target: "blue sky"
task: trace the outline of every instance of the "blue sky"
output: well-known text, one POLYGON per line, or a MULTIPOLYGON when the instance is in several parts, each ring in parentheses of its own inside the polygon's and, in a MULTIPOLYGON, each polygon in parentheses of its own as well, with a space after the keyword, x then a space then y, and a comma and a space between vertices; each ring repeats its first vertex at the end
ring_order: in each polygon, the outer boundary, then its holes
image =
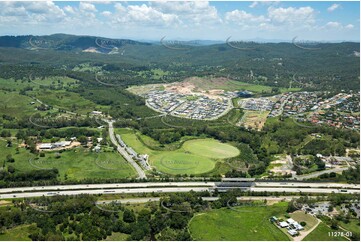
POLYGON ((230 1, 164 2, 148 1, 144 2, 124 1, 115 2, 111 1, 89 1, 85 2, 71 1, 47 1, 31 2, 0 2, 0 35, 24 35, 28 34, 41 35, 57 33, 64 33, 82 35, 91 35, 118 38, 128 38, 140 40, 158 40, 164 36, 170 39, 189 40, 196 39, 219 40, 223 41, 231 35, 233 39, 244 40, 257 39, 290 41, 297 35, 299 40, 338 41, 346 40, 359 41, 360 35, 360 3, 356 1, 350 2, 324 1, 320 2, 296 1, 265 1, 261 2, 243 1, 230 1))

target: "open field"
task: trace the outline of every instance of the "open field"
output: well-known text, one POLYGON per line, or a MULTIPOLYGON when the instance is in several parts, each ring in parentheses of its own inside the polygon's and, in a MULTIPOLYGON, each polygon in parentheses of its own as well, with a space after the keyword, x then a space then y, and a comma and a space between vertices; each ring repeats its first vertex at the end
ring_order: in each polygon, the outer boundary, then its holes
POLYGON ((97 105, 91 101, 86 99, 82 97, 78 94, 73 92, 61 91, 53 91, 47 90, 45 91, 39 91, 33 93, 38 99, 48 105, 58 108, 82 114, 86 114, 94 110, 97 110, 103 107, 97 105))
POLYGON ((236 156, 240 153, 238 149, 232 146, 227 144, 221 143, 215 140, 208 139, 206 140, 191 140, 184 143, 183 148, 191 153, 196 154, 201 154, 208 157, 213 158, 218 158, 222 159, 236 156))
MULTIPOLYGON (((155 150, 151 149, 142 143, 134 132, 134 131, 127 129, 117 129, 116 132, 120 134, 125 143, 131 147, 140 154, 148 154, 149 156, 150 165, 156 167, 161 172, 172 174, 200 174, 208 172, 214 169, 216 163, 222 159, 239 155, 239 150, 231 145, 222 143, 213 139, 197 139, 185 141, 182 146, 174 150, 155 150)), ((143 140, 145 136, 141 136, 143 140)))
POLYGON ((348 223, 347 224, 342 221, 340 221, 339 226, 340 226, 345 229, 352 232, 353 233, 360 233, 360 221, 357 219, 350 219, 350 222, 348 223))
POLYGON ((210 171, 215 168, 215 161, 206 157, 195 155, 190 154, 183 152, 177 151, 173 152, 171 151, 169 152, 164 152, 155 156, 152 162, 153 166, 157 167, 160 171, 171 174, 200 174, 205 172, 210 171))
POLYGON ((0 241, 30 241, 32 240, 28 237, 31 231, 30 230, 30 226, 32 225, 21 225, 19 226, 7 230, 6 229, 4 234, 0 234, 0 241))
POLYGON ((21 95, 16 92, 9 92, 0 90, 0 101, 1 99, 0 108, 0 113, 10 115, 14 117, 20 118, 31 114, 36 112, 35 110, 35 106, 30 104, 30 103, 34 101, 34 100, 29 97, 21 95))
POLYGON ((278 203, 271 206, 261 207, 240 207, 233 210, 225 208, 213 210, 206 213, 197 214, 191 221, 189 225, 189 229, 194 240, 234 240, 249 241, 264 240, 268 241, 277 240, 289 240, 285 234, 269 221, 269 217, 284 214, 287 207, 287 203, 278 203))
MULTIPOLYGON (((0 88, 3 89, 3 88, 10 89, 13 91, 18 91, 25 87, 29 86, 33 86, 33 84, 29 81, 22 80, 6 79, 0 78, 0 88)), ((34 85, 35 87, 35 84, 34 85)))
POLYGON ((21 80, 7 79, 0 78, 0 88, 8 88, 13 89, 18 91, 25 87, 32 87, 36 89, 40 88, 40 86, 46 87, 50 87, 50 86, 58 88, 74 86, 78 85, 78 81, 74 79, 68 77, 62 76, 46 77, 42 79, 38 78, 35 76, 30 76, 29 79, 25 80, 21 80))
POLYGON ((312 231, 309 235, 304 238, 304 241, 346 241, 348 240, 344 237, 340 236, 331 236, 330 237, 329 232, 344 231, 342 230, 333 230, 324 223, 322 221, 317 227, 316 229, 312 231))
MULTIPOLYGON (((202 77, 204 78, 196 77, 192 77, 184 80, 184 82, 189 82, 189 83, 194 85, 196 89, 202 90, 221 89, 227 91, 231 91, 246 90, 257 93, 267 92, 271 92, 272 88, 272 87, 269 86, 252 84, 244 82, 228 79, 230 78, 218 78, 202 77)), ((289 89, 285 88, 281 88, 281 92, 293 91, 297 91, 301 89, 298 88, 293 88, 289 89)))
POLYGON ((104 239, 107 241, 126 241, 129 236, 130 235, 118 232, 113 232, 112 235, 106 237, 108 238, 104 239))
POLYGON ((91 152, 84 148, 79 147, 60 153, 60 158, 56 153, 58 152, 46 152, 44 157, 38 157, 23 148, 19 149, 18 155, 15 150, 15 146, 10 148, 5 147, 6 143, 4 140, 0 140, 0 153, 5 157, 10 153, 15 160, 15 163, 6 163, 6 167, 10 165, 14 167, 16 171, 24 171, 58 168, 59 172, 59 179, 62 180, 68 179, 75 180, 79 180, 89 178, 126 178, 135 176, 135 172, 131 166, 116 152, 103 152, 99 153, 91 152))
POLYGON ((13 90, 12 92, 0 90, 0 100, 4 100, 0 108, 0 112, 6 114, 8 113, 16 117, 20 117, 31 114, 40 103, 36 102, 33 106, 29 103, 36 101, 30 97, 35 97, 44 103, 60 109, 85 114, 91 111, 99 109, 107 109, 107 107, 97 105, 91 101, 80 96, 79 94, 65 90, 65 87, 69 88, 77 86, 78 81, 68 77, 47 77, 43 79, 32 77, 31 80, 24 81, 18 80, 16 81, 12 79, 4 79, 0 78, 0 88, 9 89, 13 90), (22 89, 32 87, 32 90, 27 91, 28 96, 17 93, 22 89), (58 90, 53 90, 54 88, 58 90))
POLYGON ((241 119, 239 123, 241 125, 247 128, 256 129, 260 131, 266 123, 268 114, 271 112, 267 111, 254 111, 244 110, 244 114, 241 119))
POLYGON ((304 230, 307 231, 311 229, 317 224, 318 220, 313 216, 309 214, 307 214, 303 211, 296 211, 290 214, 291 218, 300 223, 301 222, 306 222, 306 225, 304 226, 304 230))

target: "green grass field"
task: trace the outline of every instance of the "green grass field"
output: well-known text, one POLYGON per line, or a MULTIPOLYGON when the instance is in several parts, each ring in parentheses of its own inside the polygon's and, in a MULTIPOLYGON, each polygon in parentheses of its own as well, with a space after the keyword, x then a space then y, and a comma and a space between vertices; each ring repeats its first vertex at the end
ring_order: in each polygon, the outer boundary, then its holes
POLYGON ((317 228, 304 238, 304 241, 345 241, 348 240, 344 237, 340 236, 331 236, 330 237, 329 232, 341 231, 343 230, 333 230, 324 223, 322 221, 317 227, 317 228))
POLYGON ((350 222, 348 223, 347 224, 342 221, 341 220, 339 225, 340 226, 347 230, 352 232, 353 233, 360 233, 360 221, 357 219, 350 219, 350 222))
POLYGON ((304 211, 297 211, 290 214, 291 218, 298 222, 306 222, 306 226, 304 226, 305 231, 309 231, 308 230, 313 228, 317 223, 318 222, 316 218, 314 216, 307 214, 306 215, 304 211))
POLYGON ((272 216, 276 216, 285 213, 287 207, 287 203, 279 203, 271 206, 263 207, 243 207, 237 208, 237 211, 225 208, 215 210, 205 213, 197 214, 191 221, 189 225, 189 229, 194 240, 206 240, 211 241, 220 240, 218 241, 227 240, 232 241, 236 240, 243 241, 257 241, 261 240, 270 241, 280 240, 282 241, 289 240, 287 236, 273 224, 268 220, 272 216))
POLYGON ((200 154, 207 157, 214 158, 219 158, 221 159, 233 157, 239 155, 239 150, 235 147, 228 144, 220 143, 221 142, 214 140, 208 139, 206 140, 192 140, 188 141, 183 144, 183 148, 187 151, 188 151, 194 154, 200 154))
MULTIPOLYGON (((225 79, 220 79, 214 78, 214 79, 207 77, 192 77, 185 80, 189 81, 197 87, 195 88, 203 89, 201 90, 222 89, 228 91, 247 90, 256 93, 269 93, 272 91, 272 87, 270 86, 254 84, 223 78, 225 79)), ((280 88, 280 92, 297 91, 301 90, 300 89, 300 88, 280 88)))
POLYGON ((30 241, 32 240, 28 237, 30 233, 30 231, 29 230, 31 225, 21 225, 7 230, 6 229, 4 234, 0 234, 0 241, 30 241))
POLYGON ((39 91, 33 93, 37 98, 46 104, 58 108, 82 114, 86 114, 94 110, 97 110, 105 107, 97 105, 91 101, 86 99, 82 97, 78 94, 73 92, 61 91, 53 91, 47 90, 45 91, 39 91))
POLYGON ((126 241, 129 236, 128 234, 120 233, 118 232, 114 233, 113 231, 112 235, 109 236, 104 240, 109 241, 126 241))
POLYGON ((5 147, 6 143, 4 140, 0 140, 0 148, 1 160, 5 159, 6 155, 11 154, 15 161, 14 163, 6 163, 6 166, 12 165, 16 171, 25 171, 56 168, 59 170, 59 179, 64 181, 65 177, 72 180, 79 180, 89 178, 126 178, 135 176, 135 171, 124 159, 121 155, 115 152, 103 152, 99 153, 91 152, 84 148, 78 147, 61 153, 60 158, 56 158, 55 152, 45 152, 45 157, 38 157, 23 148, 19 149, 18 155, 15 150, 16 145, 10 148, 5 147))
POLYGON ((16 92, 9 92, 0 90, 0 113, 10 115, 19 118, 29 115, 36 112, 35 109, 35 105, 31 105, 30 103, 34 101, 32 98, 26 96, 20 95, 16 92))
MULTIPOLYGON (((200 174, 208 172, 214 169, 216 164, 218 161, 222 162, 222 159, 239 155, 239 150, 232 145, 223 143, 213 139, 194 139, 185 141, 180 148, 173 150, 155 150, 151 149, 142 143, 134 132, 129 129, 116 129, 116 132, 121 135, 126 144, 130 146, 136 151, 141 154, 148 154, 149 156, 150 165, 156 167, 161 172, 175 175, 178 174, 200 174)), ((142 135, 142 140, 144 140, 144 135, 142 135)))
POLYGON ((68 77, 62 76, 47 77, 43 79, 38 78, 35 76, 31 76, 31 82, 28 78, 28 80, 22 80, 6 79, 0 78, 0 88, 10 88, 14 90, 18 91, 24 88, 25 87, 32 87, 36 89, 40 89, 40 86, 46 87, 50 87, 50 86, 58 88, 76 86, 78 82, 77 80, 68 77))
POLYGON ((68 111, 76 112, 82 114, 86 114, 91 111, 100 109, 107 110, 108 107, 97 105, 91 101, 80 96, 79 94, 65 90, 65 87, 69 88, 77 86, 78 81, 68 77, 47 77, 43 79, 39 79, 33 76, 31 81, 25 81, 9 79, 4 79, 0 78, 0 89, 3 88, 10 89, 13 91, 6 91, 0 90, 0 100, 2 100, 0 107, 0 113, 9 114, 16 117, 22 117, 31 114, 39 103, 32 105, 29 103, 34 101, 30 96, 36 97, 41 101, 56 108, 64 109, 68 111), (33 87, 32 91, 27 91, 28 96, 19 94, 19 91, 27 87, 33 87), (58 89, 57 90, 49 89, 50 87, 58 89))

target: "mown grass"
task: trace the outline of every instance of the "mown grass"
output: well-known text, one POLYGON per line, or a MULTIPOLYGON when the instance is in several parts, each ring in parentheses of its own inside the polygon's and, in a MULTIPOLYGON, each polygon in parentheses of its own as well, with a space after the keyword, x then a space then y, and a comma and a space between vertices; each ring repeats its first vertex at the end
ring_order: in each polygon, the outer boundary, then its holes
POLYGON ((31 239, 27 236, 29 236, 31 231, 29 230, 31 229, 30 226, 32 225, 22 225, 9 229, 5 230, 5 232, 4 234, 0 234, 0 241, 31 241, 31 239))
POLYGON ((298 223, 302 222, 306 222, 306 224, 304 227, 305 231, 307 231, 311 229, 316 225, 318 221, 314 216, 307 214, 303 211, 296 211, 290 214, 291 218, 298 222, 298 223))
POLYGON ((344 241, 348 240, 344 237, 340 236, 332 236, 328 233, 338 231, 343 232, 341 231, 346 232, 342 230, 333 230, 324 223, 322 221, 317 227, 317 228, 304 238, 304 241, 344 241))
MULTIPOLYGON (((176 174, 200 174, 209 172, 213 170, 217 162, 225 158, 239 155, 239 150, 230 144, 224 144, 212 139, 194 139, 185 141, 181 146, 173 150, 154 150, 145 145, 133 131, 129 129, 116 129, 116 133, 120 134, 125 143, 130 146, 136 151, 141 154, 148 154, 151 166, 155 167, 161 172, 175 175, 176 174)), ((158 144, 154 139, 146 138, 143 134, 140 139, 149 141, 154 145, 158 144)))
POLYGON ((59 179, 62 180, 68 179, 73 180, 78 180, 96 178, 120 178, 135 177, 135 170, 127 163, 121 155, 116 152, 106 152, 96 153, 82 147, 79 147, 68 150, 61 153, 59 158, 57 158, 56 152, 44 152, 46 157, 39 157, 31 153, 24 148, 19 148, 19 152, 16 152, 15 143, 13 147, 6 147, 6 141, 0 139, 0 160, 3 162, 8 154, 11 154, 15 161, 14 163, 6 163, 6 168, 10 165, 14 167, 16 172, 24 172, 32 170, 36 170, 57 168, 59 171, 59 179))
POLYGON ((345 223, 342 221, 340 221, 339 225, 343 228, 347 230, 352 232, 353 233, 360 233, 360 220, 358 219, 350 219, 350 222, 349 223, 345 223))
POLYGON ((261 240, 270 241, 282 241, 289 240, 287 236, 273 224, 268 220, 272 216, 277 216, 286 212, 287 203, 279 203, 271 206, 261 207, 243 207, 235 208, 236 210, 226 208, 218 209, 208 212, 195 215, 189 225, 189 229, 194 240, 201 240, 216 241, 227 240, 232 241, 236 240, 243 241, 257 241, 261 240))

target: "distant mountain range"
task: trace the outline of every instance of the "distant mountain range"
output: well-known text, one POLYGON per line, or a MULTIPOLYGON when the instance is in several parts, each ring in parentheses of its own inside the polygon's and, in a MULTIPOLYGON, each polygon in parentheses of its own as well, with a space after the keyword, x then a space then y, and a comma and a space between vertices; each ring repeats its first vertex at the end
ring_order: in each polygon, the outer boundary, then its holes
POLYGON ((230 38, 226 41, 198 40, 191 41, 181 40, 174 40, 165 37, 158 41, 149 42, 126 39, 114 39, 92 36, 80 36, 60 34, 45 36, 0 36, 0 67, 13 64, 47 66, 62 68, 72 68, 83 63, 88 63, 99 66, 107 66, 108 69, 125 71, 126 69, 139 70, 159 68, 177 73, 186 73, 190 75, 210 75, 216 73, 222 76, 233 76, 238 78, 247 76, 252 71, 259 80, 267 80, 267 84, 284 83, 283 86, 288 85, 290 77, 296 74, 310 83, 316 83, 326 88, 331 87, 345 89, 359 89, 360 59, 360 44, 353 42, 331 43, 294 42, 268 43, 261 41, 248 42, 230 38))
POLYGON ((121 48, 126 45, 150 45, 150 43, 139 42, 127 39, 113 39, 91 36, 81 36, 62 34, 52 34, 54 35, 42 36, 35 36, 31 35, 19 36, 0 36, 0 47, 8 47, 28 49, 43 49, 66 50, 80 50, 86 52, 91 52, 108 53, 117 49, 121 48))
MULTIPOLYGON (((19 36, 0 36, 0 47, 9 47, 27 49, 51 49, 56 50, 71 51, 75 50, 78 51, 98 53, 116 53, 123 47, 127 45, 136 46, 162 45, 167 46, 174 46, 179 49, 183 46, 205 46, 226 44, 227 40, 177 40, 170 38, 163 37, 161 40, 138 40, 138 41, 127 39, 115 39, 92 36, 80 36, 64 34, 52 34, 54 35, 40 36, 29 35, 19 36)), ((259 38, 247 40, 241 40, 229 37, 228 42, 244 42, 267 43, 291 43, 293 40, 276 40, 278 39, 268 40, 259 38)), ((320 43, 330 43, 321 41, 320 43)))

